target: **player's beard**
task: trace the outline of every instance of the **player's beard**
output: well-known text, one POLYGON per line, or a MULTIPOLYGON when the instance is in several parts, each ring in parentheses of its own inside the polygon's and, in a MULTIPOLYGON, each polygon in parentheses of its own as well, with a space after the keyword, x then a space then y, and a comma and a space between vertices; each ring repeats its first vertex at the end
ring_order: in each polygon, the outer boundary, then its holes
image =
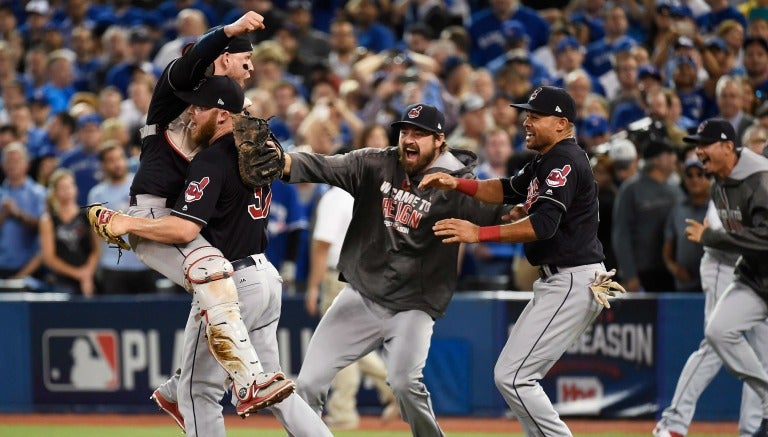
POLYGON ((197 124, 191 131, 190 135, 194 145, 203 148, 208 147, 215 133, 216 127, 216 117, 210 117, 201 124, 197 124))
POLYGON ((399 157, 399 162, 409 176, 414 176, 421 173, 423 171, 436 159, 440 152, 440 148, 436 146, 433 148, 431 153, 424 153, 419 146, 419 156, 415 163, 407 161, 404 150, 404 146, 401 145, 398 149, 399 157))

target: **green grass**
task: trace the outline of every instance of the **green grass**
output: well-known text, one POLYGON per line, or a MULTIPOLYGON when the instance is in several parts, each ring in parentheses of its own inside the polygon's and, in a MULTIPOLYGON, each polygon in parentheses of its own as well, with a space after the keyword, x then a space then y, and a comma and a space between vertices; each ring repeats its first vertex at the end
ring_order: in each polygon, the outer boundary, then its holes
MULTIPOLYGON (((142 426, 133 428, 129 427, 81 426, 75 426, 59 425, 53 426, 35 425, 0 425, 0 437, 175 437, 182 435, 176 427, 156 427, 142 426)), ((404 431, 358 431, 335 431, 333 436, 342 437, 408 437, 411 433, 404 431)), ((258 435, 260 437, 285 437, 285 432, 281 430, 261 430, 237 428, 228 430, 228 437, 242 437, 258 435)), ((448 437, 497 437, 501 436, 514 437, 524 437, 518 433, 486 433, 472 432, 470 433, 448 433, 448 437)), ((590 433, 590 437, 648 437, 649 433, 632 433, 609 432, 605 433, 590 433)), ((734 437, 727 434, 691 434, 687 437, 734 437)), ((588 437, 585 435, 577 435, 577 437, 588 437)))

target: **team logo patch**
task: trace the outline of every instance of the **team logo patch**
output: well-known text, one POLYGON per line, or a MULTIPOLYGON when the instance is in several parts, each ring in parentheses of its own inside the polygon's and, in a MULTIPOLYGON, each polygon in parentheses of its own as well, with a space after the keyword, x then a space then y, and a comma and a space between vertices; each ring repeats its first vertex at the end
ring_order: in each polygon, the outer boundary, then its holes
POLYGON ((542 89, 543 88, 539 87, 538 88, 534 90, 530 96, 528 101, 529 103, 537 98, 537 97, 539 93, 542 89))
POLYGON ((523 206, 526 211, 528 211, 532 205, 537 200, 539 196, 540 184, 537 178, 533 178, 529 184, 527 189, 527 193, 526 200, 523 206))
POLYGON ((117 333, 111 330, 101 329, 48 329, 43 334, 43 379, 46 389, 55 392, 109 392, 119 389, 120 377, 119 347, 117 333))
POLYGON ((561 187, 566 185, 567 181, 567 176, 571 171, 571 166, 567 164, 561 169, 554 169, 550 172, 545 181, 548 186, 555 187, 561 187))
POLYGON ((419 106, 412 108, 407 114, 409 118, 418 118, 422 109, 422 107, 420 104, 419 106))
POLYGON ((203 195, 203 191, 210 181, 209 177, 206 176, 199 181, 194 181, 190 182, 185 192, 185 202, 190 203, 199 200, 203 195))

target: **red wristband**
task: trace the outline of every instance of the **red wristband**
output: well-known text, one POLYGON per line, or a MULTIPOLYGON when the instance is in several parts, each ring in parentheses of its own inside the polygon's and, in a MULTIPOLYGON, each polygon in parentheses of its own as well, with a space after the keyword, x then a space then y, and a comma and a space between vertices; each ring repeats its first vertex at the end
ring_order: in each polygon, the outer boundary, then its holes
POLYGON ((500 225, 495 225, 493 226, 489 226, 479 227, 478 234, 478 240, 481 242, 500 242, 500 225))
POLYGON ((479 186, 478 180, 458 178, 457 181, 457 185, 456 190, 470 196, 474 196, 477 193, 479 186))

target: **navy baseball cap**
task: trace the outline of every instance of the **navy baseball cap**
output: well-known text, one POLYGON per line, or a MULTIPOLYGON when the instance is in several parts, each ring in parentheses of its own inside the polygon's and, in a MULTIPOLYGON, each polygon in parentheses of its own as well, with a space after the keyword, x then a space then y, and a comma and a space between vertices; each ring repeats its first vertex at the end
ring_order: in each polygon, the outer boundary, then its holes
POLYGON ((596 114, 591 114, 584 119, 584 123, 582 127, 585 137, 593 137, 605 134, 609 132, 609 127, 608 120, 604 117, 600 115, 596 114))
POLYGON ((657 68, 650 64, 644 64, 638 68, 638 79, 641 79, 649 77, 653 78, 656 80, 661 81, 662 79, 661 75, 657 68))
POLYGON ((225 48, 224 48, 223 52, 233 53, 237 53, 252 52, 253 48, 250 39, 246 36, 238 36, 233 38, 225 48))
POLYGON ((750 36, 746 37, 741 47, 745 49, 749 46, 756 43, 760 45, 765 51, 768 51, 768 42, 766 39, 759 37, 753 36, 749 37, 750 36))
POLYGON ((729 51, 728 46, 722 38, 716 37, 712 37, 707 39, 705 43, 705 47, 709 49, 717 49, 721 51, 725 52, 729 51))
POLYGON ((409 106, 404 111, 400 120, 391 123, 391 127, 399 129, 407 125, 415 126, 428 131, 436 133, 444 133, 445 119, 443 113, 433 106, 421 103, 417 103, 409 106))
POLYGON ((77 120, 77 128, 81 128, 89 124, 93 124, 100 125, 102 122, 102 118, 98 114, 94 113, 89 113, 91 114, 87 114, 80 116, 77 120))
POLYGON ((736 141, 736 133, 730 122, 721 118, 711 118, 702 122, 698 127, 696 134, 694 135, 685 136, 683 140, 688 143, 705 144, 710 144, 721 141, 736 141))
POLYGON ((676 153, 675 148, 665 140, 653 140, 647 145, 643 151, 643 158, 647 160, 652 159, 662 154, 667 153, 676 153))
POLYGON ((191 91, 174 91, 175 95, 187 103, 205 108, 216 108, 226 110, 232 113, 238 113, 242 111, 244 100, 244 92, 238 83, 227 76, 216 75, 204 79, 196 89, 191 91))
POLYGON ((527 103, 523 104, 511 104, 510 106, 528 111, 550 116, 563 117, 572 122, 576 119, 576 105, 574 100, 564 89, 551 86, 540 86, 533 91, 530 96, 527 103))
POLYGON ((561 53, 567 49, 580 49, 581 45, 579 41, 573 36, 570 35, 563 38, 557 43, 555 52, 558 54, 561 53))

